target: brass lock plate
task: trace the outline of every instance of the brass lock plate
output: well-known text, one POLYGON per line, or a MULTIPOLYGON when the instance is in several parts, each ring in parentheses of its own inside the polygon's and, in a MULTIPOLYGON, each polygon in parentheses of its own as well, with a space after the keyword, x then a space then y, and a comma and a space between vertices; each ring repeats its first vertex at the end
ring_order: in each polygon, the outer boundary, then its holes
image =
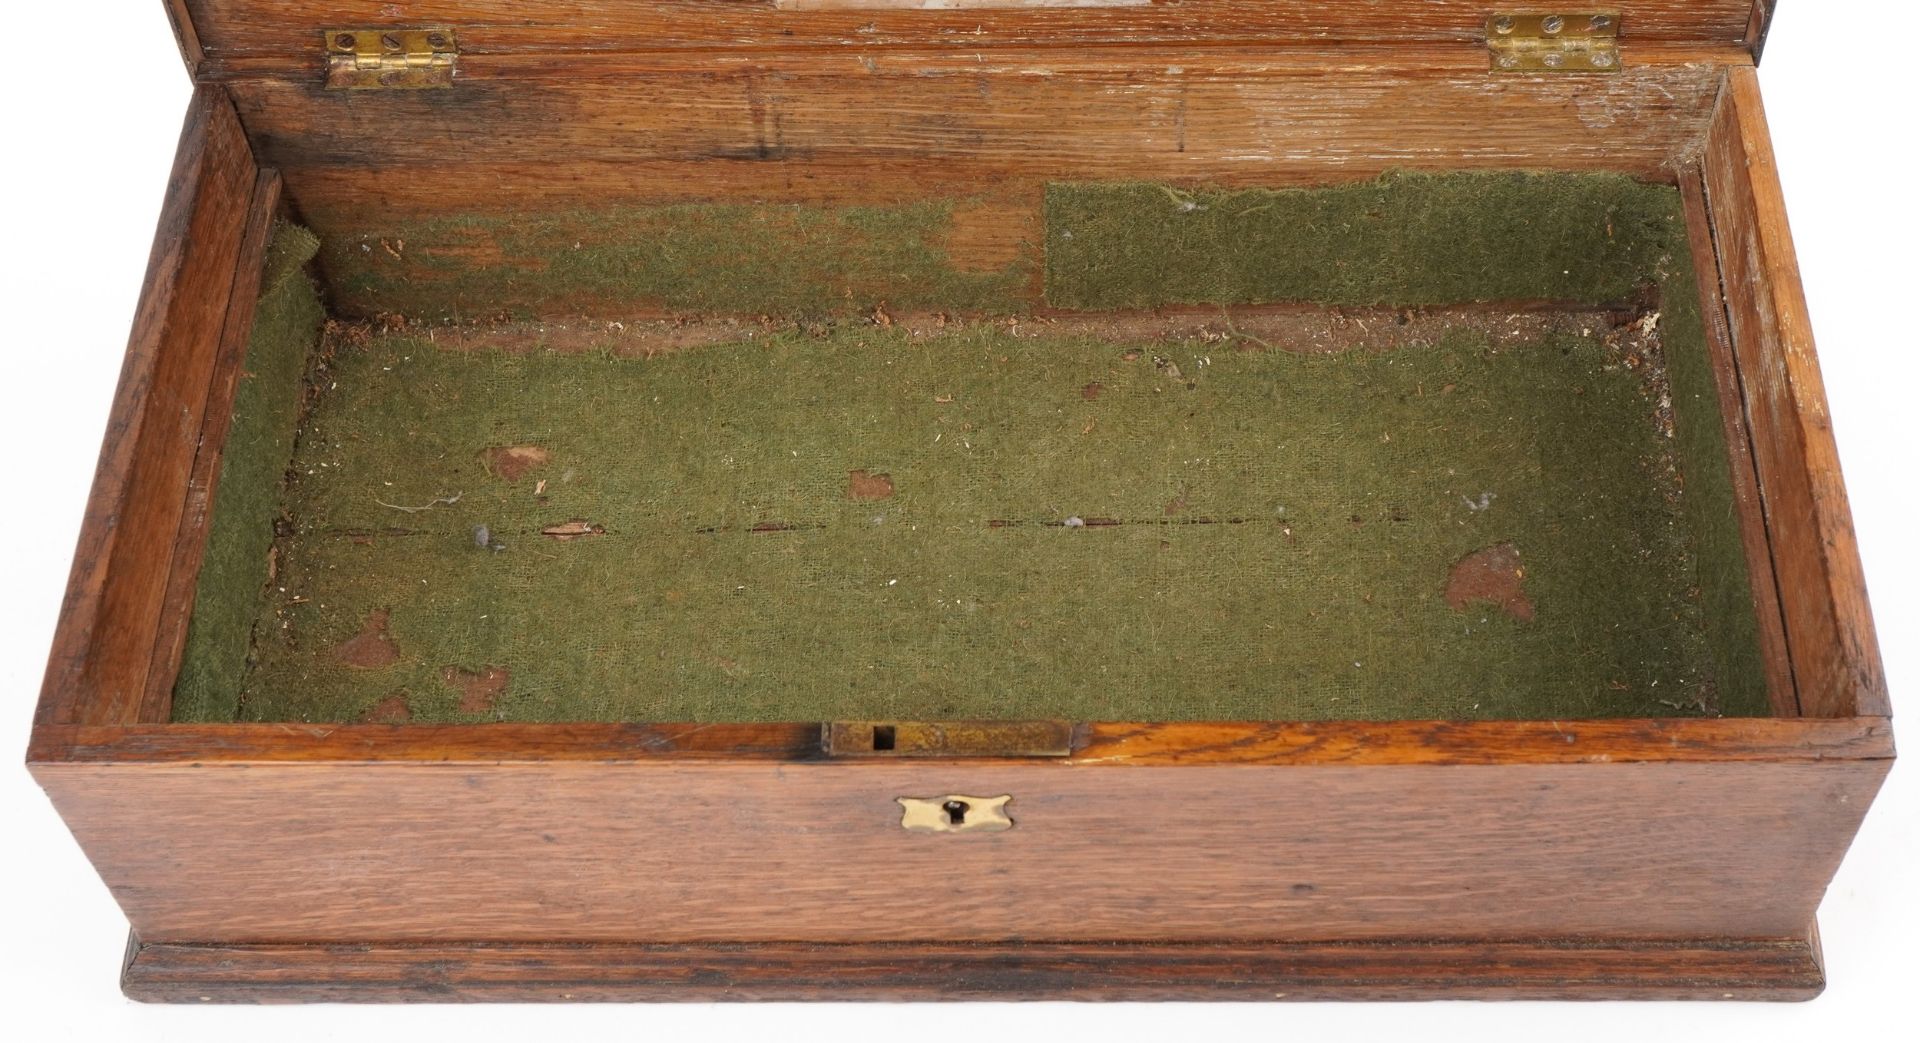
POLYGON ((822 731, 824 753, 832 757, 1071 757, 1075 727, 1066 721, 839 721, 826 723, 822 731))
POLYGON ((1012 796, 983 797, 960 795, 947 795, 927 798, 901 797, 895 798, 902 808, 901 826, 909 831, 926 833, 1001 832, 1012 828, 1014 823, 1005 809, 1012 796))

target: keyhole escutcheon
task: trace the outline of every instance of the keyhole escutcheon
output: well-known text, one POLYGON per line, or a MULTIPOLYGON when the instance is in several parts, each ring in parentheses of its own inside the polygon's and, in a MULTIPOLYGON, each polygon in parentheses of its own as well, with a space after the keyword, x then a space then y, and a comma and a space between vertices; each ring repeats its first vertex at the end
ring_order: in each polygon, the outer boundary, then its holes
POLYGON ((995 832, 1010 829, 1015 824, 1006 811, 1012 796, 981 797, 952 794, 928 798, 899 797, 895 799, 902 809, 901 826, 909 831, 934 833, 995 832))

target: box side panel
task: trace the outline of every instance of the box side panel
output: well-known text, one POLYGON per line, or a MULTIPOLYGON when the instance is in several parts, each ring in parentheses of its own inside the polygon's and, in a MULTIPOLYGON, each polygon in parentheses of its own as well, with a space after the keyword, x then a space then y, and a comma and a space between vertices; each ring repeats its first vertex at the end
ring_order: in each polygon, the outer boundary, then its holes
POLYGON ((202 87, 192 99, 83 526, 36 719, 43 722, 130 723, 140 715, 157 635, 166 608, 175 544, 183 518, 209 396, 237 282, 247 298, 258 266, 241 261, 259 178, 245 135, 223 90, 202 87))
MULTIPOLYGON (((1695 360, 1711 372, 1691 380, 1679 378, 1692 368, 1678 370, 1686 361, 1669 352, 1668 363, 1678 425, 1717 410, 1721 446, 1726 462, 1724 474, 1702 476, 1696 467, 1688 467, 1687 505, 1699 520, 1695 539, 1712 529, 1715 540, 1736 539, 1746 567, 1746 591, 1751 598, 1756 642, 1768 692, 1770 712, 1780 718, 1797 718, 1800 714, 1755 466, 1752 434, 1748 429, 1706 199, 1703 178, 1697 168, 1683 172, 1679 178, 1699 304, 1696 310, 1705 357, 1695 360)), ((1724 597, 1729 582, 1722 575, 1718 592, 1724 597)))
POLYGON ((1754 70, 1734 68, 1713 120, 1702 161, 1706 198, 1747 424, 1752 434, 1761 497, 1801 712, 1808 716, 1886 715, 1891 710, 1798 269, 1754 70))
MULTIPOLYGON (((1334 40, 1353 41, 1477 40, 1484 37, 1488 5, 1481 0, 1327 0, 1315 3, 1274 3, 1262 0, 768 0, 716 3, 706 0, 609 0, 532 6, 512 0, 479 0, 400 7, 401 15, 378 17, 372 5, 336 0, 291 5, 270 0, 185 0, 209 58, 312 56, 324 28, 441 25, 457 29, 463 49, 493 53, 628 50, 719 47, 746 51, 770 46, 857 47, 924 45, 963 49, 1001 45, 1084 45, 1093 43, 1334 40)), ((1599 6, 1621 12, 1621 31, 1626 40, 1742 43, 1748 31, 1753 0, 1625 0, 1599 6)))
POLYGON ((167 15, 189 75, 197 76, 203 56, 192 17, 185 0, 165 0, 167 15))
POLYGON ((1415 938, 1804 938, 1815 907, 1889 762, 1874 758, 1795 761, 1495 764, 1125 766, 1121 763, 664 761, 518 763, 39 763, 35 771, 146 942, 537 942, 1366 940, 1415 938), (900 797, 1010 797, 1011 830, 935 833, 904 830, 900 797))
POLYGON ((209 388, 173 552, 138 721, 167 721, 177 670, 187 638, 196 585, 208 551, 208 525, 218 488, 224 447, 233 424, 236 395, 255 321, 262 278, 262 262, 272 235, 280 199, 280 180, 276 172, 262 169, 256 179, 247 225, 238 249, 234 279, 209 388))
POLYGON ((1746 40, 1748 49, 1756 66, 1763 55, 1771 29, 1773 17, 1777 9, 1777 0, 1753 0, 1752 10, 1746 40))

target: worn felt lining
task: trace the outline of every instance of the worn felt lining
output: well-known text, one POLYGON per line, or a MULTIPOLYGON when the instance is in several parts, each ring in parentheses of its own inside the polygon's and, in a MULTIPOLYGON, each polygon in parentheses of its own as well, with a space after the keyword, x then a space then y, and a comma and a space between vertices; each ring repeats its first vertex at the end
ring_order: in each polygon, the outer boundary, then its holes
POLYGON ((316 253, 319 241, 305 228, 283 222, 275 229, 264 264, 258 308, 232 405, 233 416, 224 449, 181 667, 174 690, 173 719, 181 721, 231 720, 237 714, 255 622, 268 608, 264 595, 285 473, 293 453, 306 369, 324 318, 316 287, 301 269, 316 253))
POLYGON ((1315 188, 1192 191, 1155 183, 1053 184, 1045 193, 1047 303, 1057 307, 1092 310, 1204 303, 1306 302, 1334 306, 1418 306, 1475 301, 1551 301, 1601 305, 1632 300, 1676 246, 1676 190, 1618 175, 1515 172, 1393 173, 1371 181, 1315 188))
POLYGON ((1673 456, 1679 467, 1680 499, 1694 558, 1695 583, 1710 639, 1711 671, 1724 713, 1762 715, 1769 712, 1768 684, 1759 648, 1758 619, 1745 548, 1718 385, 1711 363, 1700 290, 1684 235, 1674 243, 1674 254, 1661 262, 1660 328, 1673 420, 1673 456))
MULTIPOLYGON (((251 665, 190 657, 181 684, 244 691, 238 705, 177 699, 176 710, 263 720, 778 720, 844 717, 1070 717, 1090 720, 1562 717, 1766 712, 1719 420, 1695 302, 1657 318, 1674 378, 1670 439, 1659 388, 1602 328, 1509 345, 1468 330, 1391 352, 1294 353, 1284 344, 1124 341, 969 324, 930 339, 868 322, 815 326, 644 359, 593 353, 447 351, 406 332, 342 347, 303 434, 283 500, 291 525, 273 587, 202 584, 202 602, 256 614, 251 665), (1453 604, 1452 571, 1473 557, 1524 576, 1525 611, 1499 591, 1453 604)), ((1047 299, 1074 309, 1282 301, 1415 306, 1496 299, 1619 304, 1650 291, 1696 301, 1673 190, 1605 176, 1474 174, 1280 193, 1210 193, 1158 186, 1053 186, 1047 193, 1047 299)))
POLYGON ((862 313, 883 302, 894 309, 1005 314, 1021 310, 1037 264, 1037 246, 1018 237, 971 256, 955 247, 977 205, 937 200, 893 205, 849 206, 738 203, 630 205, 605 210, 473 215, 382 225, 327 242, 321 258, 337 308, 352 316, 401 314, 417 318, 464 321, 641 310, 686 314, 770 315, 811 318, 862 313))

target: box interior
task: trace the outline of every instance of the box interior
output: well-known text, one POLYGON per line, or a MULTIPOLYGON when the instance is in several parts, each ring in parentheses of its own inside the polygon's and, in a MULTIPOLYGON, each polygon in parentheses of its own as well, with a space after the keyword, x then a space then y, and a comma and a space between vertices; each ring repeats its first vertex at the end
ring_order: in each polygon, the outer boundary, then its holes
POLYGON ((872 206, 726 202, 434 219, 324 242, 289 220, 276 234, 238 392, 172 712, 175 721, 737 721, 1060 717, 1087 720, 1465 719, 1767 714, 1768 698, 1720 408, 1678 190, 1618 174, 1463 171, 1273 189, 1139 182, 1049 182, 1026 220, 969 197, 872 206))

